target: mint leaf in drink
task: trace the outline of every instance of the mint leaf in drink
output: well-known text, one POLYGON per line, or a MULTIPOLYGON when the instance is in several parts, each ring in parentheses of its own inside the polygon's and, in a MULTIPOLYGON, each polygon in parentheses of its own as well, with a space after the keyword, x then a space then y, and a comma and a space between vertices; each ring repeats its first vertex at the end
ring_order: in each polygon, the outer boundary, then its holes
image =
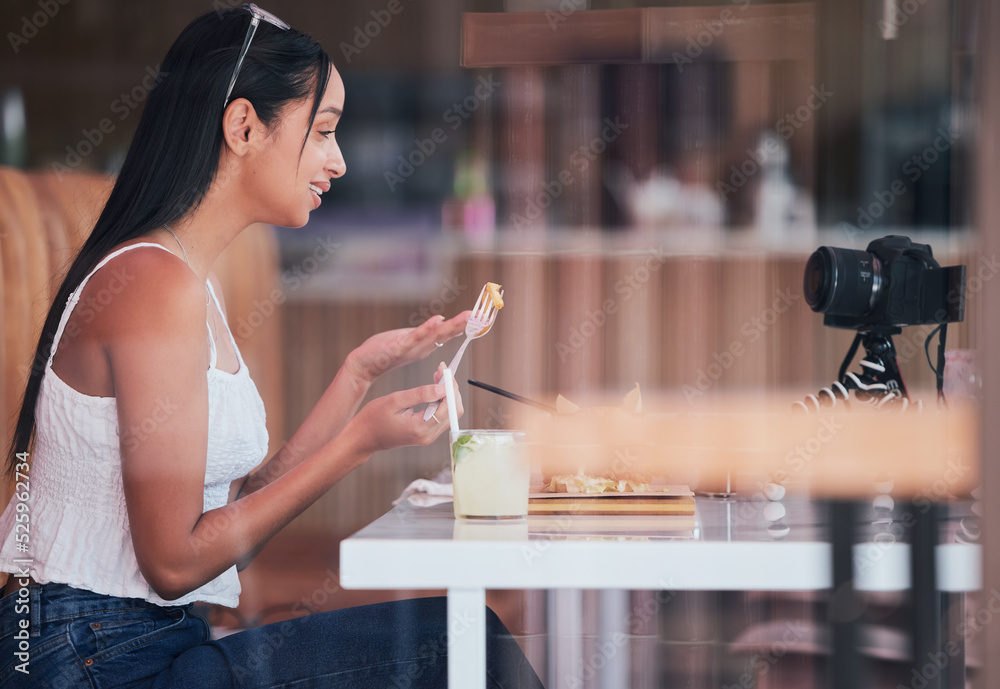
POLYGON ((473 448, 469 446, 472 436, 470 435, 461 435, 452 445, 452 454, 453 458, 456 463, 464 456, 472 452, 473 448))

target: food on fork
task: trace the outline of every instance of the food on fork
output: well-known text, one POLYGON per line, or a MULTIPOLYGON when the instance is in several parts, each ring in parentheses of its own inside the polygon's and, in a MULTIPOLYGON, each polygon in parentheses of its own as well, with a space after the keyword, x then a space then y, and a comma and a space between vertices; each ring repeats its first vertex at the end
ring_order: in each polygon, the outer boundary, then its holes
MULTIPOLYGON (((482 288, 465 326, 465 339, 447 368, 454 372, 457 368, 467 347, 472 340, 482 337, 490 331, 503 304, 501 287, 496 283, 489 282, 482 288)), ((438 400, 426 406, 422 420, 427 421, 433 417, 439 404, 443 400, 438 400)))
POLYGON ((493 282, 487 282, 485 287, 492 302, 496 309, 502 309, 504 304, 503 301, 503 297, 502 286, 493 282))

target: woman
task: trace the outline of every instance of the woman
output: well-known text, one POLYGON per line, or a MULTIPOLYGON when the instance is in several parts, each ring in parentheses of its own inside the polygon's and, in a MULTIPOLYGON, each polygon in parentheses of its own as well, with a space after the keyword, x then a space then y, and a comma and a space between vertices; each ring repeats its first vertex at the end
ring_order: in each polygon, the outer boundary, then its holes
MULTIPOLYGON (((347 170, 334 135, 344 104, 344 84, 319 44, 253 5, 206 14, 187 26, 169 51, 106 206, 56 296, 41 335, 9 456, 11 472, 30 449, 30 549, 25 554, 16 496, 0 519, 0 572, 13 573, 0 600, 0 685, 12 687, 368 687, 443 686, 447 653, 443 601, 426 599, 322 613, 209 641, 207 623, 190 610, 195 600, 235 607, 240 589, 237 572, 276 533, 346 474, 380 449, 433 442, 448 425, 446 409, 427 423, 411 408, 443 397, 439 368, 434 384, 392 394, 359 406, 374 379, 388 369, 421 359, 463 331, 468 312, 451 319, 433 317, 420 326, 374 335, 353 351, 310 415, 283 448, 252 475, 268 447, 263 406, 228 328, 212 263, 235 236, 253 222, 302 227, 333 179, 347 170), (113 279, 127 284, 100 313, 74 309, 76 303, 109 288, 113 279)), ((494 616, 489 657, 492 686, 538 686, 538 680, 494 616)))

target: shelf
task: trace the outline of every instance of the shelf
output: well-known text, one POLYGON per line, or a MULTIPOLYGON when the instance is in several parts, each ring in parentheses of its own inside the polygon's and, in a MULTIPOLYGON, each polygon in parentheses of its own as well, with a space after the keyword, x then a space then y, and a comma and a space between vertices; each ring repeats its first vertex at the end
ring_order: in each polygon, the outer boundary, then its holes
POLYGON ((814 2, 776 5, 733 5, 697 7, 503 13, 464 13, 461 66, 469 68, 534 65, 579 64, 681 63, 707 57, 719 61, 815 60, 816 15, 814 2))

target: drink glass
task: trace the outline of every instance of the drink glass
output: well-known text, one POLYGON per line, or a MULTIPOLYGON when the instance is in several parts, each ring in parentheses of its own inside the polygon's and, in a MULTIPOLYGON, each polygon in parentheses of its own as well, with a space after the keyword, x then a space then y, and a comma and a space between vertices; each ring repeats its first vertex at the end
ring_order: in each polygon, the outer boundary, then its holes
POLYGON ((450 435, 452 478, 454 497, 454 511, 456 518, 473 519, 522 519, 527 516, 530 473, 530 465, 522 442, 524 433, 504 430, 473 430, 452 431, 450 435))

